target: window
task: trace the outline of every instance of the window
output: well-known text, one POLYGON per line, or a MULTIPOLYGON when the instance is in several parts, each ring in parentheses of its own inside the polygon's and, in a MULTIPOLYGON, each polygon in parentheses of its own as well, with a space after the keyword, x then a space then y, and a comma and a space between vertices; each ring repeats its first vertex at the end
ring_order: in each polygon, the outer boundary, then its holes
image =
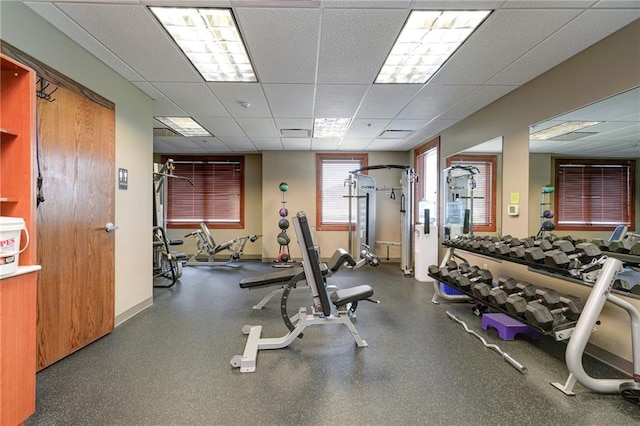
POLYGON ((473 230, 479 232, 496 232, 496 184, 497 162, 497 156, 493 155, 455 155, 447 159, 447 167, 455 165, 463 165, 476 167, 480 172, 474 176, 476 186, 473 193, 473 230))
POLYGON ((557 229, 566 230, 612 230, 615 226, 623 224, 635 230, 635 160, 592 160, 556 159, 555 166, 556 189, 554 202, 556 207, 557 229))
MULTIPOLYGON (((349 172, 367 166, 368 159, 367 154, 316 154, 316 188, 317 200, 316 204, 317 212, 317 229, 326 230, 348 230, 349 218, 349 189, 345 182, 349 176, 349 172)), ((352 217, 355 217, 355 200, 351 200, 352 204, 352 217)))
MULTIPOLYGON (((244 228, 244 157, 173 157, 175 166, 174 175, 190 179, 194 185, 183 179, 167 178, 168 189, 167 202, 167 227, 174 228, 197 228, 201 222, 205 222, 209 228, 244 228)), ((168 158, 162 158, 163 163, 168 158)))
POLYGON ((415 149, 415 162, 414 166, 418 179, 415 185, 416 215, 416 223, 424 223, 424 209, 428 207, 430 220, 433 224, 437 219, 438 205, 439 165, 439 146, 440 138, 438 137, 415 149))

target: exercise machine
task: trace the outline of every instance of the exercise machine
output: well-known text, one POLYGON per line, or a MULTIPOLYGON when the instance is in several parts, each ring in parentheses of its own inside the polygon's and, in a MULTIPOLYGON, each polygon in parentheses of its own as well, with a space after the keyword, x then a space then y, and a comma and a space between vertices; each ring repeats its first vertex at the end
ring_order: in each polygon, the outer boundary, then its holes
MULTIPOLYGON (((288 269, 264 274, 240 280, 239 287, 251 290, 274 286, 279 286, 262 298, 257 304, 253 306, 253 309, 260 310, 272 299, 277 296, 281 296, 289 285, 293 287, 292 292, 296 291, 309 291, 310 289, 306 282, 306 277, 302 266, 292 267, 288 269)), ((358 269, 366 264, 374 267, 379 265, 375 257, 364 258, 357 262, 352 255, 342 248, 338 248, 328 263, 321 263, 321 271, 325 281, 335 273, 344 267, 353 271, 358 269)))
POLYGON ((172 159, 168 159, 164 164, 154 164, 153 181, 153 271, 153 287, 168 288, 173 286, 182 274, 182 268, 183 264, 186 259, 186 254, 178 251, 171 250, 171 246, 178 246, 183 244, 183 240, 169 240, 166 235, 165 225, 166 223, 166 212, 164 205, 167 198, 167 185, 165 185, 167 179, 172 178, 184 180, 193 186, 194 184, 191 180, 185 177, 177 176, 173 174, 175 167, 172 159))
MULTIPOLYGON (((377 256, 375 252, 375 244, 382 244, 387 246, 396 244, 389 242, 383 242, 377 241, 376 229, 377 225, 376 214, 376 194, 378 190, 374 177, 362 173, 366 171, 386 169, 393 170, 402 170, 400 193, 401 235, 401 240, 399 244, 401 252, 401 268, 406 276, 413 276, 413 256, 414 185, 417 179, 415 172, 410 166, 396 165, 377 165, 364 167, 351 171, 346 182, 349 188, 349 200, 356 198, 355 227, 349 227, 349 248, 351 252, 353 246, 360 251, 360 258, 377 256)), ((395 188, 391 188, 390 198, 396 199, 395 188)), ((350 201, 350 220, 352 216, 350 201)))
POLYGON ((181 253, 170 250, 170 245, 181 245, 183 240, 167 240, 164 228, 160 226, 153 226, 153 287, 167 288, 171 287, 175 284, 182 274, 182 263, 186 257, 185 253, 181 253))
POLYGON ((256 242, 262 235, 253 235, 237 237, 218 245, 213 238, 206 224, 202 222, 199 229, 188 234, 184 237, 194 237, 196 240, 196 246, 197 252, 186 261, 186 266, 226 266, 239 260, 244 253, 243 251, 247 242, 256 242), (229 257, 226 261, 215 261, 215 256, 223 252, 230 252, 229 257), (207 258, 202 260, 203 256, 207 258))
POLYGON ((479 169, 475 166, 455 165, 443 170, 446 174, 445 201, 444 240, 451 239, 464 235, 473 236, 473 209, 474 199, 483 198, 474 196, 474 191, 476 187, 475 175, 480 173, 479 169))
POLYGON ((241 372, 253 372, 256 368, 257 354, 259 350, 270 350, 288 347, 296 338, 301 337, 304 330, 310 326, 319 325, 341 324, 347 327, 359 348, 367 346, 367 342, 361 338, 351 320, 352 315, 356 308, 359 301, 365 300, 378 303, 371 299, 374 290, 368 285, 361 285, 347 289, 328 292, 324 284, 318 253, 313 241, 307 217, 304 212, 299 212, 293 218, 294 227, 302 255, 303 263, 303 273, 311 290, 313 302, 310 314, 305 307, 301 307, 296 315, 295 321, 291 321, 286 312, 286 303, 288 299, 288 292, 283 293, 281 307, 285 323, 290 331, 285 336, 278 338, 261 338, 262 326, 257 325, 253 326, 245 325, 242 329, 243 333, 248 335, 243 355, 235 355, 230 362, 234 368, 239 368, 241 372))
POLYGON ((552 383, 552 385, 567 395, 574 395, 573 388, 576 382, 596 392, 610 394, 620 393, 624 398, 636 404, 640 404, 640 313, 634 305, 612 294, 611 291, 617 275, 623 270, 623 263, 619 259, 608 257, 604 263, 572 333, 565 352, 565 359, 570 373, 565 383, 552 383), (593 378, 585 371, 582 362, 583 354, 590 335, 598 321, 598 317, 607 301, 627 311, 630 317, 632 344, 633 379, 615 379, 593 378))

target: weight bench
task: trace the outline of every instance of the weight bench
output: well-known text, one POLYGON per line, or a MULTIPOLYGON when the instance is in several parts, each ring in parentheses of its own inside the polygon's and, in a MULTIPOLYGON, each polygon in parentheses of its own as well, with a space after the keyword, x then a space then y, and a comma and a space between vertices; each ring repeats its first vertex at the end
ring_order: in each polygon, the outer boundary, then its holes
POLYGON ((225 266, 235 261, 239 260, 243 253, 244 248, 247 242, 256 242, 262 235, 253 235, 237 237, 218 245, 217 245, 204 221, 200 225, 200 229, 187 234, 185 237, 192 236, 196 238, 196 244, 197 252, 186 261, 186 266, 225 266), (231 252, 227 261, 219 262, 215 262, 215 255, 225 251, 231 252), (204 255, 208 256, 206 260, 200 260, 204 255))
MULTIPOLYGON (((361 285, 347 289, 333 291, 329 294, 324 284, 324 280, 317 251, 314 246, 307 217, 304 212, 300 212, 292 219, 302 254, 303 262, 303 271, 312 294, 313 302, 310 314, 304 306, 299 309, 295 326, 285 317, 285 322, 290 331, 285 336, 278 338, 261 338, 262 326, 255 326, 245 325, 241 331, 248 336, 243 355, 235 355, 230 362, 234 368, 239 368, 241 372, 253 372, 256 368, 257 351, 262 350, 287 348, 297 337, 302 337, 302 333, 308 326, 317 325, 342 324, 346 326, 359 347, 368 346, 367 342, 361 338, 352 322, 350 317, 360 301, 364 300, 379 303, 370 299, 373 295, 373 289, 368 285, 361 285)), ((286 292, 283 296, 283 306, 288 298, 286 292)))
MULTIPOLYGON (((253 306, 253 309, 260 310, 273 298, 282 294, 284 290, 291 280, 295 280, 292 284, 295 291, 306 291, 310 288, 306 284, 302 285, 299 284, 306 281, 303 267, 296 267, 280 271, 272 272, 248 278, 241 280, 239 284, 240 288, 255 289, 270 286, 279 285, 280 287, 274 290, 262 298, 257 304, 253 306)), ((320 267, 324 280, 345 265, 353 268, 357 263, 351 254, 340 247, 334 254, 328 263, 321 263, 320 267)))

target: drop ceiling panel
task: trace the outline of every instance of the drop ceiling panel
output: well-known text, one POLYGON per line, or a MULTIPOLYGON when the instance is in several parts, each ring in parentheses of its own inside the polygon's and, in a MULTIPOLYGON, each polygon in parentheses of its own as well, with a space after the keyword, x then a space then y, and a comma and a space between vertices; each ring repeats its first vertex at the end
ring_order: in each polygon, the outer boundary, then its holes
POLYGON ((154 116, 185 116, 188 115, 169 98, 155 88, 154 86, 147 82, 134 82, 134 84, 153 99, 154 99, 154 116))
POLYGON ((505 1, 502 6, 505 8, 524 8, 528 9, 535 8, 551 9, 564 8, 582 8, 589 7, 598 2, 594 0, 511 0, 509 1, 505 1))
POLYGON ((385 151, 394 150, 397 145, 403 140, 400 139, 376 139, 370 142, 366 147, 367 151, 385 151))
POLYGON ((580 10, 499 10, 490 15, 487 19, 455 53, 432 79, 430 84, 481 84, 485 82, 560 28, 576 16, 580 10))
POLYGON ((259 81, 263 83, 314 83, 320 15, 320 9, 252 8, 239 8, 235 10, 239 19, 241 32, 247 45, 248 50, 258 74, 259 81))
POLYGON ((463 98, 469 93, 474 90, 475 86, 426 86, 402 111, 397 118, 406 119, 415 119, 430 120, 438 116, 442 110, 446 110, 463 98))
POLYGON ((170 39, 168 35, 160 26, 147 8, 140 5, 125 5, 58 3, 59 7, 75 21, 94 36, 108 49, 136 70, 147 80, 154 81, 202 81, 202 79, 170 39))
POLYGON ((129 80, 136 81, 142 80, 141 76, 122 60, 108 50, 93 37, 78 25, 58 8, 51 3, 31 2, 24 2, 30 7, 53 25, 64 30, 63 31, 72 39, 87 50, 93 53, 98 59, 102 61, 124 77, 129 80))
POLYGON ((259 150, 254 143, 249 139, 245 137, 243 138, 238 138, 224 137, 226 138, 221 138, 221 142, 230 147, 233 152, 255 152, 259 150))
POLYGON ((200 124, 216 136, 221 138, 228 137, 238 138, 242 137, 246 137, 246 135, 234 119, 229 117, 194 116, 193 118, 200 124))
POLYGON ((300 129, 313 130, 313 120, 310 118, 303 119, 287 118, 276 118, 275 120, 276 126, 279 130, 284 129, 300 129))
POLYGON ((448 10, 491 10, 499 8, 504 2, 504 0, 427 0, 416 0, 412 2, 412 8, 415 9, 448 10))
POLYGON ((344 138, 351 138, 355 139, 362 138, 369 138, 371 139, 377 137, 386 127, 389 123, 388 119, 357 119, 353 120, 344 138))
POLYGON ((237 122, 247 136, 251 138, 255 137, 268 138, 276 138, 280 136, 275 126, 273 119, 269 118, 237 118, 237 122))
POLYGON ((373 84, 369 89, 357 114, 356 118, 386 118, 396 116, 402 109, 424 86, 419 84, 373 84))
POLYGON ((253 138, 252 140, 254 144, 259 150, 264 151, 268 151, 273 150, 280 151, 284 149, 284 146, 279 138, 253 138))
POLYGON ((447 119, 460 120, 465 118, 487 105, 502 97, 517 88, 517 86, 492 86, 486 85, 479 87, 461 99, 454 105, 441 114, 438 118, 447 119))
POLYGON ((618 8, 629 9, 633 8, 636 9, 640 6, 636 0, 600 0, 592 7, 597 8, 618 8))
POLYGON ((263 84, 264 91, 266 95, 267 101, 274 117, 292 118, 303 117, 313 117, 313 103, 315 90, 313 85, 293 84, 263 84))
POLYGON ((393 120, 388 124, 387 129, 402 130, 411 130, 416 131, 429 122, 425 120, 413 120, 397 119, 393 120))
POLYGON ((170 98, 186 113, 191 116, 201 116, 228 117, 229 113, 224 108, 207 87, 205 83, 172 83, 158 82, 153 85, 166 96, 170 98))
POLYGON ((311 150, 318 151, 336 151, 340 145, 340 139, 326 138, 311 138, 311 150))
POLYGON ((356 152, 360 151, 364 151, 369 143, 371 142, 372 138, 361 139, 357 139, 345 138, 339 146, 338 149, 340 151, 352 151, 356 152))
POLYGON ((408 15, 409 10, 381 9, 327 9, 323 14, 318 73, 318 84, 372 84, 403 25, 408 15))
POLYGON ((368 86, 358 85, 319 85, 316 93, 315 108, 314 112, 316 117, 321 118, 350 118, 354 116, 366 92, 368 86))
POLYGON ((216 97, 230 114, 235 117, 270 117, 271 113, 268 106, 261 87, 259 83, 245 83, 235 82, 233 83, 207 83, 207 86, 212 90, 216 97), (243 103, 248 103, 249 107, 242 107, 243 103))
POLYGON ((311 138, 282 138, 282 144, 285 150, 294 151, 309 151, 311 148, 311 138))
POLYGON ((487 84, 514 84, 521 85, 550 69, 614 32, 613 28, 620 28, 630 23, 636 19, 640 18, 640 11, 586 11, 543 41, 492 78, 488 80, 487 84), (602 19, 610 20, 612 25, 602 25, 602 19))

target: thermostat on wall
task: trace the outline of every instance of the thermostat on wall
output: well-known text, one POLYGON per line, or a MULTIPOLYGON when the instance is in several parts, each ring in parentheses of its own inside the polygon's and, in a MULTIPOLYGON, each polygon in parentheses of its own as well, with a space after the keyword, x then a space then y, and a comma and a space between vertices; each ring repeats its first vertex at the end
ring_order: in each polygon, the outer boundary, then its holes
POLYGON ((510 204, 512 205, 508 205, 508 215, 511 216, 518 216, 519 214, 519 205, 517 204, 510 204))

